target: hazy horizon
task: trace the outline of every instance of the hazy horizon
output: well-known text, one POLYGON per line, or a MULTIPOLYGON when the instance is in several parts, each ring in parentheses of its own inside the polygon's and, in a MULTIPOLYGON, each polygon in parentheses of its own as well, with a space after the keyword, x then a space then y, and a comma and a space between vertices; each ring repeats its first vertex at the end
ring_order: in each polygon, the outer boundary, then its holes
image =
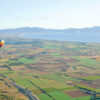
POLYGON ((5 28, 0 29, 1 30, 12 29, 25 28, 37 28, 50 29, 55 29, 59 30, 70 29, 78 29, 91 28, 100 27, 100 26, 94 26, 82 27, 75 27, 63 28, 48 28, 44 27, 32 26, 34 27, 30 26, 23 26, 21 27, 17 27, 5 28))

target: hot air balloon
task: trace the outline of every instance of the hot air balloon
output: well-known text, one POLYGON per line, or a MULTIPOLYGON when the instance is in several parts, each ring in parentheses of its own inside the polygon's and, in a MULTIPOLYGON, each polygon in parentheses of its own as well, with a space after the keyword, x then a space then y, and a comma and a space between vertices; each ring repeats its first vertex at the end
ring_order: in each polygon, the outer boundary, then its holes
POLYGON ((5 41, 4 40, 0 40, 0 47, 2 47, 4 45, 5 41))

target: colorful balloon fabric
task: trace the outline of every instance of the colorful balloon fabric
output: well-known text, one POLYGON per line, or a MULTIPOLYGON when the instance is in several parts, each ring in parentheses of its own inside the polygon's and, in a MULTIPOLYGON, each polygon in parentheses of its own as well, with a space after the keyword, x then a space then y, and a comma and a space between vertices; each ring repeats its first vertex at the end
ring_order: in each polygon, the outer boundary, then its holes
POLYGON ((4 45, 5 41, 4 40, 0 40, 0 47, 2 47, 4 45))

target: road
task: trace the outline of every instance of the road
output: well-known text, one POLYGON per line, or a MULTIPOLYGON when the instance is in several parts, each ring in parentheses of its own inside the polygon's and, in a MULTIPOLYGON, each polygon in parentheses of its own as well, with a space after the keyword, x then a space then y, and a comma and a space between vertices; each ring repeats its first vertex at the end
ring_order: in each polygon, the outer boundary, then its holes
POLYGON ((38 98, 34 95, 30 92, 32 91, 28 91, 30 90, 24 88, 19 85, 18 85, 15 83, 10 82, 6 81, 5 82, 6 84, 10 84, 17 88, 18 88, 19 91, 26 95, 29 99, 30 100, 39 100, 39 98, 38 98))

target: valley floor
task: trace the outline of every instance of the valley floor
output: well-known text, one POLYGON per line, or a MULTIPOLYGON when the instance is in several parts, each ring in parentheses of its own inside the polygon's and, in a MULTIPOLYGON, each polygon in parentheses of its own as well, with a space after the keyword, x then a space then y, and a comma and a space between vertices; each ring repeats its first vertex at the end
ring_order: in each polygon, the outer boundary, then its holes
POLYGON ((15 39, 14 42, 9 43, 11 44, 7 44, 2 48, 0 50, 0 97, 5 99, 2 100, 55 100, 100 100, 100 44, 83 43, 79 42, 78 43, 70 42, 49 41, 37 40, 32 40, 22 39, 19 43, 19 39, 15 39))

